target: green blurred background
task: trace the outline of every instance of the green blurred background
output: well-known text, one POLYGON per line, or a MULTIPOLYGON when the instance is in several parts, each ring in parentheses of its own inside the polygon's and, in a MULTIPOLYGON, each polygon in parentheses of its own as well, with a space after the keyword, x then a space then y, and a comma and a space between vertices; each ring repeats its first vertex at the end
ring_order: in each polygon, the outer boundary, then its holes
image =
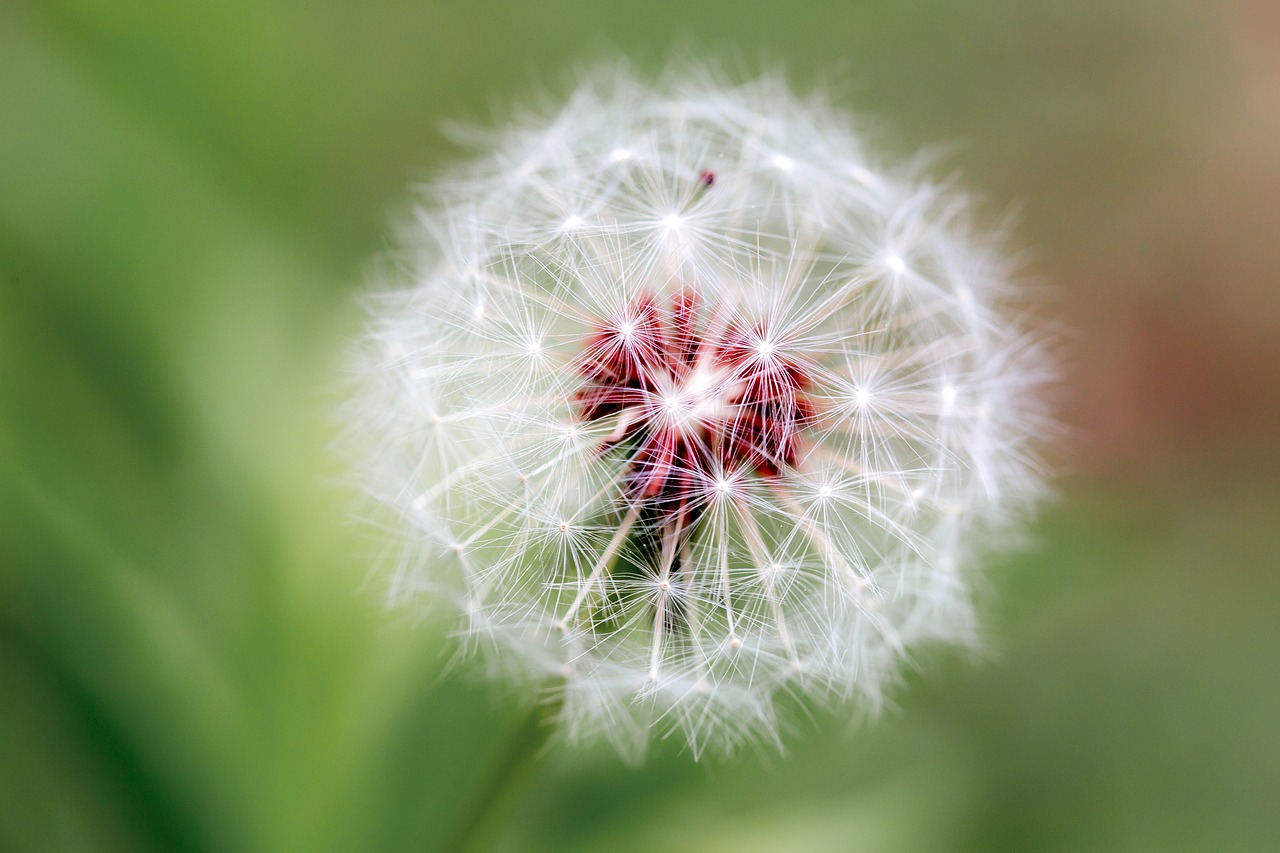
POLYGON ((379 2, 4 0, 0 4, 0 848, 7 850, 417 851, 454 849, 792 851, 1280 851, 1280 201, 1280 7, 1272 0, 992 0, 789 4, 742 0, 379 2), (885 718, 855 731, 841 714, 796 715, 783 758, 767 750, 695 764, 673 744, 660 744, 642 768, 627 768, 605 750, 556 750, 514 773, 526 708, 453 666, 443 626, 412 612, 386 613, 368 568, 379 546, 348 518, 352 497, 326 447, 343 346, 360 327, 354 301, 406 184, 457 156, 436 131, 445 117, 488 121, 497 105, 560 82, 575 63, 617 50, 655 68, 681 38, 757 67, 762 59, 787 65, 800 85, 835 77, 841 102, 880 119, 885 145, 909 155, 923 143, 946 143, 940 169, 960 171, 993 218, 1015 207, 1028 275, 1070 331, 1061 494, 1036 523, 1034 548, 993 565, 984 598, 990 659, 928 653, 885 718))

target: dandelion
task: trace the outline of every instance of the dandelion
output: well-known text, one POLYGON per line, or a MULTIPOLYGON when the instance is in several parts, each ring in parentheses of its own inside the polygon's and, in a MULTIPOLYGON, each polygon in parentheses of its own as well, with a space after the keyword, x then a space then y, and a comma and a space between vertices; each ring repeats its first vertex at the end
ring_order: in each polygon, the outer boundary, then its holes
POLYGON ((776 698, 784 693, 875 706, 911 651, 925 642, 972 643, 976 635, 969 583, 976 561, 1027 515, 1042 491, 1043 470, 1032 448, 1049 423, 1039 393, 1048 376, 1040 337, 1009 316, 1010 270, 997 240, 974 233, 963 196, 871 158, 848 118, 820 99, 801 101, 773 78, 729 87, 708 74, 673 73, 649 87, 621 71, 590 77, 558 112, 517 116, 507 128, 472 140, 486 153, 433 187, 406 230, 402 272, 374 298, 349 414, 363 485, 393 512, 407 547, 390 584, 394 602, 425 595, 458 609, 462 634, 502 671, 558 691, 563 730, 570 738, 603 735, 633 754, 652 736, 679 733, 695 751, 778 735, 776 698))

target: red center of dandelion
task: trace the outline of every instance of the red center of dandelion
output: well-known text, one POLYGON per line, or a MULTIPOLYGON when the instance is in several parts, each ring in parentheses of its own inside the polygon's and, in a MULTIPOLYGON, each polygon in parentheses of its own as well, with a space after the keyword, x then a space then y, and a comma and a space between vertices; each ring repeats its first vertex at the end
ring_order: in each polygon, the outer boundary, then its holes
POLYGON ((585 382, 577 397, 579 416, 588 422, 612 422, 615 426, 602 442, 602 453, 620 444, 631 448, 625 487, 634 504, 670 504, 683 508, 699 505, 698 497, 728 479, 749 472, 768 479, 777 476, 796 462, 800 429, 814 418, 815 408, 808 392, 812 384, 807 367, 787 353, 787 341, 776 338, 767 323, 750 324, 705 308, 697 294, 684 288, 666 296, 666 303, 649 293, 638 296, 616 317, 600 323, 587 342, 577 369, 585 382))

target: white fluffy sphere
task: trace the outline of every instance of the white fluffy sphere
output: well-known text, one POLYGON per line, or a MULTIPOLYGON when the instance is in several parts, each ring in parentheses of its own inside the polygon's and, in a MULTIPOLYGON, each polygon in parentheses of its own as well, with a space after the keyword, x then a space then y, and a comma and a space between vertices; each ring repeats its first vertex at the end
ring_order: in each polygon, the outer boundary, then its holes
POLYGON ((871 160, 849 118, 824 101, 801 102, 774 78, 735 87, 684 69, 649 87, 620 72, 590 77, 555 114, 523 116, 477 141, 482 153, 432 188, 406 231, 403 275, 375 295, 348 414, 362 485, 392 511, 408 544, 391 584, 394 600, 423 595, 451 602, 503 672, 551 684, 562 694, 565 731, 573 737, 601 732, 631 752, 656 732, 679 731, 695 750, 773 734, 778 691, 876 704, 911 647, 926 641, 972 643, 975 631, 968 578, 976 558, 1040 496, 1044 476, 1031 447, 1048 422, 1040 396, 1047 374, 1040 339, 1008 317, 1009 271, 996 240, 972 233, 963 196, 871 160))

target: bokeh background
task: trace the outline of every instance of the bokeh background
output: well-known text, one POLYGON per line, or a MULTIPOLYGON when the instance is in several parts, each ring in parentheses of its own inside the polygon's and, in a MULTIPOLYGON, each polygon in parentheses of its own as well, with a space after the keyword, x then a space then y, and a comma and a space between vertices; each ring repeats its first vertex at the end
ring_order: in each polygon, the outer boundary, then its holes
POLYGON ((0 2, 0 850, 409 851, 475 849, 582 851, 1280 851, 1280 6, 1272 0, 1005 0, 771 3, 749 0, 378 2, 7 0, 0 2), (993 220, 1016 209, 1015 245, 1028 247, 1027 274, 1069 333, 1059 496, 1036 523, 1032 548, 992 566, 984 604, 992 651, 986 659, 927 653, 884 719, 857 729, 842 714, 796 714, 783 757, 769 750, 695 764, 672 743, 631 769, 604 750, 554 750, 529 763, 515 760, 528 733, 523 701, 482 685, 454 665, 444 626, 413 612, 386 613, 368 565, 376 547, 349 519, 351 496, 327 447, 343 347, 361 323, 353 303, 407 183, 458 156, 437 132, 443 118, 489 121, 494 106, 561 84, 575 63, 615 50, 654 68, 680 39, 753 68, 767 60, 790 68, 799 87, 834 78, 842 103, 879 119, 884 148, 906 154, 942 142, 939 169, 961 173, 993 220))

